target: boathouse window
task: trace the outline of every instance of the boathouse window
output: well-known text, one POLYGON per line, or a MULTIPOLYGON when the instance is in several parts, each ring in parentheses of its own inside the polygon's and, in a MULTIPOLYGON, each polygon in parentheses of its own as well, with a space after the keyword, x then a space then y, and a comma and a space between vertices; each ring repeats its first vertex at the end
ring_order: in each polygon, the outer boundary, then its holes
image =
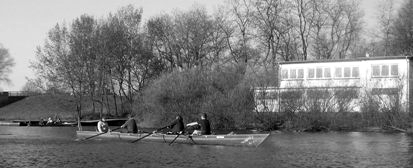
POLYGON ((353 67, 352 70, 352 77, 357 78, 359 77, 359 67, 353 67))
POLYGON ((281 78, 284 79, 288 79, 288 70, 282 70, 281 74, 281 78))
POLYGON ((341 78, 342 76, 342 68, 341 67, 337 67, 336 69, 335 67, 335 77, 337 78, 341 78))
POLYGON ((381 76, 388 76, 389 74, 389 66, 387 65, 382 65, 381 76))
POLYGON ((316 68, 316 78, 322 78, 322 68, 316 68))
POLYGON ((296 69, 290 69, 290 79, 296 79, 297 77, 296 73, 296 69))
POLYGON ((375 95, 398 95, 399 91, 399 89, 397 88, 372 88, 372 94, 375 95))
POLYGON ((351 73, 351 71, 350 67, 345 67, 344 70, 344 76, 342 76, 347 78, 350 77, 351 73))
POLYGON ((372 77, 381 77, 398 76, 398 65, 396 64, 392 64, 394 65, 372 65, 372 77))
POLYGON ((397 64, 395 65, 391 65, 391 76, 398 76, 398 65, 397 64))
POLYGON ((318 79, 327 78, 331 78, 331 69, 327 67, 318 67, 314 68, 309 68, 308 71, 308 77, 306 78, 312 79, 316 78, 318 79))
POLYGON ((304 77, 304 69, 298 69, 298 77, 296 78, 303 79, 304 77))
POLYGON ((334 77, 337 78, 359 78, 360 76, 359 71, 359 67, 337 67, 335 68, 334 77))
POLYGON ((315 73, 313 72, 315 71, 314 68, 309 68, 308 71, 308 78, 314 78, 315 73))
POLYGON ((373 77, 377 77, 380 76, 380 66, 378 65, 373 65, 372 68, 372 75, 373 77))
POLYGON ((331 78, 331 75, 330 68, 324 68, 324 78, 331 78))
POLYGON ((357 89, 339 89, 341 90, 337 90, 334 92, 334 96, 338 99, 344 100, 349 99, 357 99, 359 94, 357 89))
POLYGON ((283 80, 290 79, 303 79, 304 77, 304 70, 302 69, 283 69, 281 73, 281 77, 283 80))

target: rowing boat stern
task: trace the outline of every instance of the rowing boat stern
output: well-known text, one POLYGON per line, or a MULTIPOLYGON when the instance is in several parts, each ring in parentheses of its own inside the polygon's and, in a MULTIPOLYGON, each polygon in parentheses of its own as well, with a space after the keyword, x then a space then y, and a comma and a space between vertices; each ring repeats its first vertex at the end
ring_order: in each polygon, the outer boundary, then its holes
POLYGON ((240 143, 245 145, 258 147, 261 144, 268 138, 269 134, 251 134, 242 141, 240 141, 242 142, 240 143))

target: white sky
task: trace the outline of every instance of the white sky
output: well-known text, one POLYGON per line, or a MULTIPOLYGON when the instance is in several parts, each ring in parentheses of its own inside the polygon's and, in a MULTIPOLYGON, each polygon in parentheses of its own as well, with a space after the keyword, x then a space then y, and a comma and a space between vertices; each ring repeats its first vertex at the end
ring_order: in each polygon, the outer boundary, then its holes
MULTIPOLYGON (((110 12, 116 12, 120 7, 132 4, 137 8, 142 7, 144 20, 152 16, 164 13, 170 13, 175 9, 186 10, 193 6, 194 3, 204 5, 209 11, 213 11, 219 4, 224 4, 225 0, 0 0, 0 43, 9 50, 10 55, 14 58, 16 65, 13 67, 12 72, 9 76, 12 82, 10 85, 4 83, 0 83, 0 90, 13 91, 20 91, 26 82, 25 77, 34 78, 34 72, 29 68, 30 62, 34 60, 36 47, 43 45, 49 30, 58 23, 70 23, 76 18, 85 13, 98 18, 105 16, 110 12)), ((362 0, 362 7, 365 12, 365 21, 368 27, 375 27, 375 9, 379 1, 377 0, 362 0)))

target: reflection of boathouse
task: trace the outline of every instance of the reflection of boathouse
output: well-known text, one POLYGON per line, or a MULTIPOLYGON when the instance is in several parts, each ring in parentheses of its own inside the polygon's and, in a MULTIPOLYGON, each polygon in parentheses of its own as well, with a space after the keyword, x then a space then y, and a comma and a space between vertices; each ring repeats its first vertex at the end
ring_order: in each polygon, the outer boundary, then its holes
POLYGON ((288 111, 292 112, 305 111, 323 111, 321 112, 334 111, 358 112, 367 105, 374 106, 378 108, 397 108, 401 111, 409 111, 411 96, 412 98, 412 78, 411 74, 412 64, 411 62, 413 57, 395 56, 393 57, 370 57, 341 60, 329 60, 282 62, 279 67, 279 87, 257 87, 255 90, 256 110, 260 112, 268 111, 269 112, 288 111))

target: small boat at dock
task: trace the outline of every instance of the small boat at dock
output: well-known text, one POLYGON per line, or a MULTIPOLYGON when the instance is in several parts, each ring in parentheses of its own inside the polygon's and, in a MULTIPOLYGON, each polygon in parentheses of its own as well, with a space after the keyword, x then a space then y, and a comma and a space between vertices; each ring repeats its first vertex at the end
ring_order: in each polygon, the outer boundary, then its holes
POLYGON ((45 121, 33 120, 13 120, 12 123, 14 123, 15 126, 30 126, 47 127, 61 127, 72 126, 76 126, 77 122, 73 121, 62 121, 58 122, 46 123, 45 121))
MULTIPOLYGON (((174 143, 186 144, 199 145, 209 145, 232 146, 247 146, 256 147, 260 145, 270 134, 233 134, 211 135, 205 135, 195 136, 185 135, 181 135, 177 137, 177 135, 155 133, 155 134, 148 133, 136 134, 125 133, 115 132, 110 132, 98 136, 96 139, 103 139, 120 140, 133 141, 143 137, 142 141, 154 142, 169 143, 173 142, 174 143)), ((81 139, 97 135, 98 133, 94 131, 77 131, 77 138, 81 139)))
POLYGON ((0 121, 0 126, 19 126, 19 123, 4 121, 0 121))

